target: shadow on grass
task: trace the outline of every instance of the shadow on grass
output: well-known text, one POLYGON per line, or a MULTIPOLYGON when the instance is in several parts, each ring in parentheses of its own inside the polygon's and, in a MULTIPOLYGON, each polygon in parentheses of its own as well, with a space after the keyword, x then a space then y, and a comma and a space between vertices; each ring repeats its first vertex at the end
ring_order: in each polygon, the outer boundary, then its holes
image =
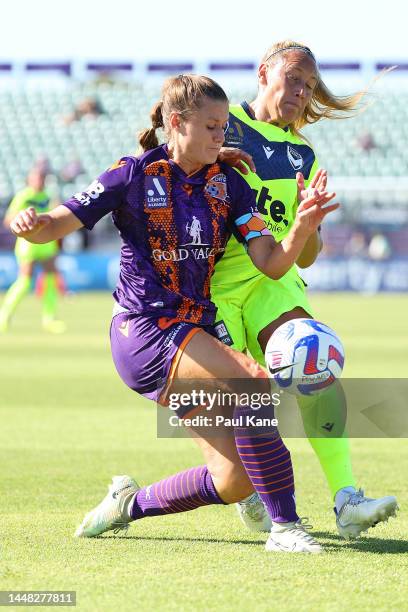
POLYGON ((105 540, 105 541, 113 539, 115 540, 152 541, 164 541, 185 542, 200 543, 223 544, 261 545, 264 545, 266 540, 255 540, 239 540, 223 539, 200 537, 193 538, 180 536, 181 537, 161 536, 141 536, 119 535, 114 535, 107 537, 97 536, 91 539, 105 540))
MULTIPOLYGON (((339 536, 329 532, 317 531, 313 531, 313 534, 317 539, 332 540, 328 542, 323 542, 324 549, 328 551, 347 551, 354 550, 360 552, 379 554, 395 554, 408 553, 408 541, 389 539, 384 539, 369 537, 362 537, 357 540, 346 541, 339 536)), ((93 538, 102 541, 107 541, 111 539, 117 540, 144 541, 162 541, 221 544, 256 545, 264 545, 266 538, 265 533, 265 540, 250 540, 228 539, 201 537, 195 537, 149 536, 114 535, 106 537, 100 536, 93 538)))
POLYGON ((313 535, 318 539, 321 538, 332 541, 324 544, 324 548, 328 550, 338 550, 345 549, 349 551, 354 550, 361 552, 380 554, 395 554, 408 553, 408 541, 373 537, 369 535, 367 536, 363 536, 356 540, 351 540, 347 541, 335 534, 328 532, 313 531, 313 535))

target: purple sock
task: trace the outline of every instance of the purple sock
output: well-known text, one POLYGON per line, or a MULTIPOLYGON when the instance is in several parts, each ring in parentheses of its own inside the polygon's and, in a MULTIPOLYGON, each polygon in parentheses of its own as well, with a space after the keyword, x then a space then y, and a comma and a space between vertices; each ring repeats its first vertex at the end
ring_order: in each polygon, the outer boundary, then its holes
POLYGON ((236 427, 234 431, 237 450, 246 471, 256 491, 264 503, 273 521, 278 522, 287 522, 299 520, 296 510, 293 468, 289 451, 284 444, 277 430, 261 430, 255 426, 246 424, 246 416, 261 418, 272 418, 273 414, 271 408, 255 411, 250 408, 235 408, 234 419, 241 417, 242 426, 236 427))
POLYGON ((144 517, 183 512, 207 505, 224 503, 218 495, 211 476, 205 465, 192 468, 174 475, 143 488, 135 494, 134 500, 129 504, 129 515, 136 520, 144 517))

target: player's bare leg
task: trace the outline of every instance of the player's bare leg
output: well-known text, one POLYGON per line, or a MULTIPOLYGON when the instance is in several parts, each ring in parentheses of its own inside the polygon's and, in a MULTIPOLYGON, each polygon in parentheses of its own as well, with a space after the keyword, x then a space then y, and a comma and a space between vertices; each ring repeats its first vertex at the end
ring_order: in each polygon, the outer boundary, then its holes
POLYGON ((34 265, 35 262, 22 262, 19 267, 18 277, 14 283, 9 288, 4 298, 0 311, 0 333, 8 330, 10 321, 18 305, 25 295, 30 291, 33 273, 34 265))
POLYGON ((58 296, 57 275, 58 274, 55 263, 55 258, 53 257, 42 262, 42 266, 44 271, 43 307, 42 325, 45 330, 51 333, 58 334, 62 333, 66 330, 66 326, 64 322, 56 318, 56 313, 58 296))
MULTIPOLYGON (((92 536, 111 529, 120 528, 131 521, 146 517, 190 510, 204 505, 228 503, 241 499, 256 489, 269 513, 277 519, 266 546, 267 550, 298 552, 320 552, 321 548, 305 529, 296 512, 294 498, 294 484, 290 455, 276 430, 261 435, 252 431, 251 427, 240 426, 231 428, 228 436, 224 431, 222 435, 213 430, 210 434, 203 433, 200 427, 194 427, 192 433, 203 453, 206 464, 180 473, 133 492, 132 487, 138 486, 127 477, 126 486, 119 487, 122 481, 117 483, 118 490, 112 485, 107 496, 99 506, 89 513, 77 532, 79 536, 92 536), (279 476, 276 480, 273 475, 276 463, 279 467, 279 476)), ((256 382, 260 391, 266 392, 270 390, 270 383, 264 370, 252 360, 222 344, 200 329, 188 342, 179 361, 169 393, 185 392, 185 381, 202 381, 207 390, 217 390, 221 380, 233 393, 239 381, 256 382)), ((219 406, 226 418, 253 412, 252 407, 232 406, 219 406)))

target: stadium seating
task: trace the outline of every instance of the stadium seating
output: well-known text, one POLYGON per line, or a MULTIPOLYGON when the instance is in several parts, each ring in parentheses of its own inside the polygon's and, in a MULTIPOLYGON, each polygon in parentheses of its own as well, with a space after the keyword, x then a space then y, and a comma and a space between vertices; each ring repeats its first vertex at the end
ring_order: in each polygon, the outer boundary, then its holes
MULTIPOLYGON (((24 178, 31 165, 40 157, 46 156, 50 159, 53 169, 57 174, 74 158, 80 159, 85 170, 80 181, 82 185, 91 179, 121 154, 135 152, 137 131, 148 124, 150 107, 159 94, 159 89, 154 83, 144 85, 136 84, 128 85, 120 82, 113 85, 88 85, 39 89, 3 89, 0 94, 0 199, 7 199, 24 184, 24 178), (96 98, 105 112, 96 118, 86 117, 65 125, 64 120, 79 102, 86 98, 96 98)), ((405 144, 408 133, 408 122, 403 120, 408 112, 408 93, 388 93, 377 99, 361 114, 352 120, 323 121, 304 130, 305 135, 311 139, 317 151, 320 160, 332 176, 364 176, 368 177, 391 176, 397 177, 405 175, 408 164, 408 149, 405 144), (364 150, 358 145, 359 138, 368 134, 372 136, 375 145, 369 150, 364 150)), ((253 96, 252 92, 237 89, 229 93, 233 101, 253 96)), ((64 185, 63 197, 78 185, 64 185)))
MULTIPOLYGON (((134 154, 137 148, 137 132, 149 124, 149 112, 152 105, 159 97, 160 81, 153 80, 142 83, 122 81, 98 84, 90 82, 73 85, 72 81, 36 86, 25 83, 18 87, 4 87, 0 92, 0 206, 3 211, 15 192, 24 186, 27 172, 40 158, 48 158, 53 171, 49 181, 49 187, 56 197, 63 200, 88 184, 105 168, 123 154, 134 154), (86 116, 69 122, 68 118, 83 100, 90 98, 98 101, 102 112, 96 116, 86 116), (62 180, 60 174, 66 166, 75 160, 79 161, 84 171, 70 181, 62 180)), ((321 164, 333 179, 341 202, 346 205, 337 216, 333 216, 332 222, 337 223, 355 219, 361 209, 371 205, 382 205, 393 209, 396 224, 407 224, 408 179, 404 179, 408 166, 408 149, 405 145, 408 133, 408 90, 379 89, 379 94, 369 96, 366 110, 351 120, 323 121, 302 131, 312 141, 321 164)), ((236 86, 226 89, 234 102, 255 97, 253 89, 236 86)))

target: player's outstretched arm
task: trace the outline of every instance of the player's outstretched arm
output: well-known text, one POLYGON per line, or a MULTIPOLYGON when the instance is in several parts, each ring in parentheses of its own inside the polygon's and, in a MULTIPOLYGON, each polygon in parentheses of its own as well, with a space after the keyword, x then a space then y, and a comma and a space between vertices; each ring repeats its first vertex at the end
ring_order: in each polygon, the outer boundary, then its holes
POLYGON ((10 229, 15 236, 23 238, 33 243, 45 243, 62 238, 83 226, 80 220, 65 206, 60 205, 46 214, 37 214, 33 207, 23 210, 14 217, 10 224, 10 229))
POLYGON ((316 231, 326 215, 338 208, 339 204, 327 204, 335 197, 335 193, 326 192, 317 192, 303 200, 297 212, 294 224, 289 233, 279 244, 272 237, 264 236, 249 240, 248 252, 255 266, 266 275, 276 280, 282 277, 298 259, 308 240, 316 231))

